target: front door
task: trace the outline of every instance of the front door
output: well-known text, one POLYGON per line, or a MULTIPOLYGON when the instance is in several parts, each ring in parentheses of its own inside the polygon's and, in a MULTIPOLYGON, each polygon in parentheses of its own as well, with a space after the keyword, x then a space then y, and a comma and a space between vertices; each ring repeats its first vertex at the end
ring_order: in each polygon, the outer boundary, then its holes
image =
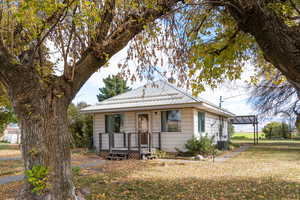
POLYGON ((149 124, 149 115, 147 114, 138 114, 138 132, 141 136, 141 145, 147 145, 148 143, 149 124))

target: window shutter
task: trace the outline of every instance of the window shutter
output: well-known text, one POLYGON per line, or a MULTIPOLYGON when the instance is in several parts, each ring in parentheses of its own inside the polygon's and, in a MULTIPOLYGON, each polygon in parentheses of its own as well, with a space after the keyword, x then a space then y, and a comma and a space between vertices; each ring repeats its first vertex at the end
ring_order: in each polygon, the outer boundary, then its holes
POLYGON ((198 112, 198 132, 205 132, 205 113, 202 112, 198 112))

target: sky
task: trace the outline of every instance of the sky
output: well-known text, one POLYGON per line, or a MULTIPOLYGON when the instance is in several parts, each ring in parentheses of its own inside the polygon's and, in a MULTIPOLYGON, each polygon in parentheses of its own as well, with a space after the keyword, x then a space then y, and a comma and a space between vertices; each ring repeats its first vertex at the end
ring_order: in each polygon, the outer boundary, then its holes
MULTIPOLYGON (((207 88, 206 91, 199 94, 199 97, 203 98, 219 106, 220 95, 223 99, 222 107, 237 115, 249 115, 256 114, 256 112, 247 101, 249 97, 249 88, 248 90, 246 82, 253 73, 253 69, 250 64, 246 66, 246 71, 243 72, 241 79, 233 82, 227 82, 218 88, 214 89, 207 88)), ((86 102, 91 105, 98 103, 96 95, 99 93, 99 88, 104 86, 103 79, 111 75, 115 75, 120 71, 118 67, 118 63, 126 57, 126 49, 122 49, 119 53, 115 55, 111 58, 107 67, 102 68, 91 76, 90 78, 81 89, 76 96, 72 102, 76 104, 82 101, 86 102)), ((253 125, 240 125, 235 127, 236 132, 253 132, 253 125)), ((140 81, 138 80, 134 82, 128 81, 128 86, 134 89, 147 83, 147 81, 140 81)), ((261 122, 259 126, 259 131, 269 120, 277 120, 275 119, 268 119, 261 122)), ((134 66, 130 66, 131 70, 135 71, 134 70, 134 66)))

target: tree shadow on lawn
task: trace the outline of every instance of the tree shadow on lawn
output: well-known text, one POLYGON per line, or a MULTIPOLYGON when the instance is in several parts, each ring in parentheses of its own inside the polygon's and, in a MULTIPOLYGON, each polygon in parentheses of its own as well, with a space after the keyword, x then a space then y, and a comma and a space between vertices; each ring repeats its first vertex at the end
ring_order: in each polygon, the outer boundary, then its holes
MULTIPOLYGON (((267 200, 300 200, 300 176, 289 179, 278 174, 274 173, 269 175, 246 172, 241 171, 240 175, 234 173, 230 173, 232 165, 227 167, 219 165, 224 171, 220 171, 219 166, 212 165, 211 168, 204 163, 201 165, 195 165, 197 171, 188 172, 188 177, 181 176, 176 170, 193 170, 185 164, 172 164, 164 165, 164 163, 158 163, 136 162, 124 162, 122 167, 115 171, 116 166, 113 162, 113 166, 101 167, 104 170, 100 173, 79 178, 76 185, 82 189, 88 189, 91 193, 86 195, 87 199, 94 200, 100 199, 105 200, 198 200, 267 200), (177 165, 183 165, 184 169, 177 165), (222 173, 217 176, 216 173, 222 173), (129 168, 126 164, 130 164, 129 168), (211 175, 205 173, 211 173, 211 175)), ((247 167, 243 165, 235 165, 238 167, 247 167)))
POLYGON ((272 178, 252 179, 242 179, 244 178, 236 179, 216 179, 212 180, 197 178, 180 178, 168 180, 164 179, 144 179, 138 179, 122 182, 111 182, 107 183, 98 180, 90 185, 93 194, 88 196, 88 199, 106 199, 115 200, 119 199, 126 200, 141 200, 139 199, 148 200, 205 200, 239 200, 243 199, 252 200, 260 200, 270 199, 275 200, 280 199, 293 200, 300 199, 300 182, 289 182, 272 178))

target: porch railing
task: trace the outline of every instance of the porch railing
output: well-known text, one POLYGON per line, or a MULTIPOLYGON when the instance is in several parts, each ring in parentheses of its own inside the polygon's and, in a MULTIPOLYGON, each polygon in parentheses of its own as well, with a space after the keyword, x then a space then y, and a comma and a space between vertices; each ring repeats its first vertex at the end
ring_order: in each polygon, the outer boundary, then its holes
POLYGON ((148 148, 151 153, 151 148, 156 148, 161 150, 161 132, 148 132, 144 133, 134 132, 130 132, 126 133, 125 132, 121 133, 99 133, 99 151, 105 150, 109 150, 110 153, 113 149, 119 150, 118 149, 126 150, 130 151, 134 149, 140 151, 143 149, 148 148))

